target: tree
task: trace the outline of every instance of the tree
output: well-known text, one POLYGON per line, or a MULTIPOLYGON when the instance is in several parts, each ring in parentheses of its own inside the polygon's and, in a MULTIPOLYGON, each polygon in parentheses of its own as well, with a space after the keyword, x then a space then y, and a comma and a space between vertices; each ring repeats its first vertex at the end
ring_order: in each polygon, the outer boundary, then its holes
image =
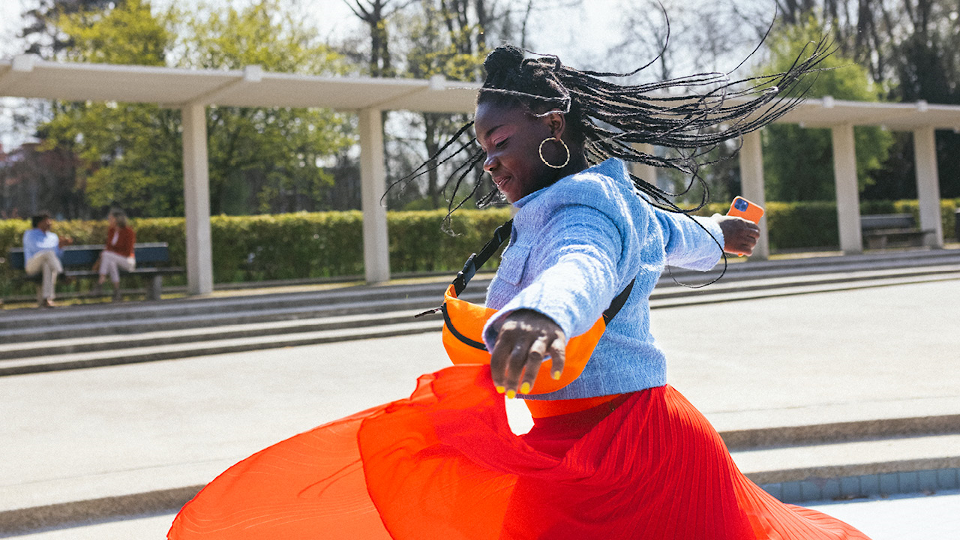
MULTIPOLYGON (((763 138, 767 196, 768 200, 785 201, 818 200, 833 200, 835 196, 831 136, 828 130, 807 129, 791 124, 774 124, 765 129, 763 138)), ((806 97, 832 96, 837 99, 864 101, 878 101, 880 91, 871 86, 867 70, 836 53, 820 64, 822 71, 799 88, 806 90, 806 97)), ((812 41, 816 41, 822 33, 820 25, 814 19, 808 19, 808 24, 801 26, 788 26, 770 40, 771 62, 761 68, 761 72, 775 73, 785 71, 812 41)), ((859 186, 861 190, 874 182, 873 176, 880 169, 892 142, 892 135, 878 127, 857 127, 854 132, 859 186)))
POLYGON ((59 24, 63 17, 86 11, 102 10, 112 6, 122 4, 125 0, 37 0, 37 6, 23 13, 25 25, 18 36, 24 40, 24 53, 36 54, 48 59, 57 58, 61 52, 73 45, 71 38, 60 29, 59 24))
MULTIPOLYGON (((214 212, 245 213, 251 210, 262 212, 279 212, 326 209, 334 178, 322 165, 354 144, 353 127, 347 116, 323 109, 306 109, 210 107, 208 115, 211 205, 214 212)), ((179 41, 179 47, 186 51, 179 64, 184 67, 239 69, 247 65, 259 65, 271 71, 316 75, 342 73, 347 68, 329 47, 318 43, 316 33, 290 14, 282 11, 277 0, 267 0, 239 12, 233 8, 201 10, 185 19, 186 31, 179 41)))
MULTIPOLYGON (((39 126, 37 132, 46 150, 57 149, 75 154, 79 161, 75 183, 86 190, 88 203, 96 209, 119 204, 136 214, 175 215, 182 213, 182 193, 176 112, 153 105, 121 103, 77 103, 53 102, 51 119, 39 126)), ((151 14, 149 2, 131 0, 116 8, 81 10, 57 18, 57 28, 68 45, 59 52, 60 59, 75 61, 151 65, 165 65, 167 43, 171 38, 162 21, 151 14)))
MULTIPOLYGON (((957 30, 960 17, 960 6, 953 0, 825 0, 821 1, 778 1, 786 21, 804 22, 810 17, 816 17, 823 27, 829 28, 841 55, 865 67, 874 83, 883 90, 887 98, 897 101, 925 100, 932 103, 960 104, 960 34, 957 30)), ((881 171, 874 175, 876 182, 868 187, 864 193, 865 197, 885 199, 916 196, 912 143, 909 133, 894 133, 895 142, 881 171)), ((945 197, 960 197, 960 134, 941 131, 936 136, 941 195, 945 197)))
MULTIPOLYGON (((398 20, 407 38, 404 76, 427 80, 434 76, 441 76, 448 80, 479 81, 482 75, 480 67, 487 51, 483 47, 484 33, 479 22, 484 13, 482 1, 476 3, 476 16, 471 17, 469 0, 425 0, 419 3, 418 11, 398 20)), ((423 153, 417 152, 418 157, 413 161, 423 161, 437 153, 443 144, 469 119, 465 116, 435 113, 423 113, 412 116, 411 124, 419 133, 422 128, 423 153)), ((440 179, 440 170, 431 166, 428 172, 425 194, 431 208, 439 208, 446 205, 446 197, 440 179)), ((409 171, 410 167, 402 167, 398 171, 409 171)), ((454 167, 446 167, 449 172, 454 167)))
POLYGON ((370 38, 370 53, 368 59, 368 75, 376 78, 396 76, 396 72, 392 64, 392 58, 390 50, 390 39, 388 31, 387 20, 406 4, 400 5, 394 0, 343 0, 353 13, 367 25, 370 38), (395 9, 388 9, 392 4, 395 9))
MULTIPOLYGON (((344 0, 367 25, 371 41, 370 74, 381 77, 385 74, 383 58, 389 56, 391 72, 400 77, 429 78, 440 75, 448 80, 482 81, 482 62, 487 52, 487 44, 504 40, 509 34, 525 27, 525 23, 518 25, 515 21, 518 12, 528 17, 537 10, 534 0, 527 0, 519 10, 516 2, 483 0, 412 0, 402 3, 385 0, 361 2, 344 0)), ((465 116, 449 114, 390 112, 387 133, 388 180, 401 178, 432 156, 469 119, 465 116)), ((451 164, 428 171, 423 186, 408 186, 403 190, 390 190, 387 204, 414 208, 438 208, 446 205, 450 196, 448 189, 452 177, 449 173, 463 161, 454 160, 451 164)), ((474 187, 471 180, 467 193, 474 187)))
POLYGON ((59 217, 68 219, 89 218, 82 188, 74 185, 76 163, 75 156, 61 148, 43 151, 37 143, 26 143, 9 154, 0 152, 0 218, 28 217, 42 210, 56 209, 56 213, 59 217))
MULTIPOLYGON (((309 30, 281 12, 276 1, 263 1, 244 10, 204 8, 188 15, 173 9, 156 17, 146 0, 129 0, 121 6, 102 11, 80 12, 60 20, 60 28, 74 44, 63 53, 73 60, 111 63, 235 69, 256 63, 268 70, 316 74, 340 71, 337 56, 316 42, 309 30)), ((323 110, 208 108, 208 123, 211 201, 212 213, 240 213, 321 209, 326 206, 332 177, 323 166, 351 144, 351 126, 345 117, 323 110)), ((92 206, 122 205, 135 215, 181 215, 183 211, 182 152, 179 111, 143 104, 103 103, 58 103, 53 118, 40 128, 46 147, 61 146, 75 151, 83 164, 80 170, 92 206)))
MULTIPOLYGON (((893 98, 909 102, 923 100, 933 103, 960 105, 960 35, 957 30, 960 13, 960 5, 929 1, 905 1, 905 11, 913 32, 895 46, 891 63, 898 83, 891 92, 893 98)), ((941 197, 960 197, 960 133, 946 131, 937 131, 936 142, 941 197)), ((908 137, 900 136, 887 166, 890 178, 886 185, 891 192, 916 194, 912 141, 908 137)))

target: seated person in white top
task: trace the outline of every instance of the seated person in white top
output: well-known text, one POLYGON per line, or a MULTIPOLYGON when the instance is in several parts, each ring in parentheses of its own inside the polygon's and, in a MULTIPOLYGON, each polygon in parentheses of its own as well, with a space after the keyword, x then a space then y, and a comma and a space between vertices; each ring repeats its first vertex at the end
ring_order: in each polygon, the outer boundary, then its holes
POLYGON ((72 244, 72 239, 68 238, 61 239, 51 231, 52 225, 52 218, 48 213, 42 212, 32 217, 32 228, 26 231, 23 236, 25 271, 29 275, 43 274, 40 307, 54 307, 55 285, 58 274, 64 272, 60 259, 63 246, 72 244))

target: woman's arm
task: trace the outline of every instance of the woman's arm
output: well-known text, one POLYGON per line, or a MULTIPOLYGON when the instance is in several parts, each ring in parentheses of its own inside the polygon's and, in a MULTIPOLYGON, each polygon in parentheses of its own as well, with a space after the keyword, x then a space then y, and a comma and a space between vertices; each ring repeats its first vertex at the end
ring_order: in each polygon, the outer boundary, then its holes
POLYGON ((704 271, 713 267, 720 260, 720 250, 718 246, 722 246, 725 252, 737 255, 751 255, 759 237, 759 228, 756 224, 738 217, 715 215, 709 218, 686 215, 654 208, 654 212, 664 232, 666 261, 669 265, 704 271))
POLYGON ((659 222, 663 231, 666 261, 668 265, 696 270, 705 271, 714 267, 721 258, 721 247, 724 243, 723 231, 713 219, 691 216, 681 213, 670 212, 653 207, 653 213, 659 222))
POLYGON ((618 263, 622 249, 621 233, 614 222, 597 209, 580 205, 568 205, 559 209, 537 235, 538 243, 530 252, 525 271, 537 277, 515 297, 511 300, 488 322, 484 337, 491 352, 491 369, 495 386, 509 394, 529 392, 544 360, 549 356, 552 360, 551 372, 556 379, 563 370, 566 340, 589 330, 619 291, 618 263))

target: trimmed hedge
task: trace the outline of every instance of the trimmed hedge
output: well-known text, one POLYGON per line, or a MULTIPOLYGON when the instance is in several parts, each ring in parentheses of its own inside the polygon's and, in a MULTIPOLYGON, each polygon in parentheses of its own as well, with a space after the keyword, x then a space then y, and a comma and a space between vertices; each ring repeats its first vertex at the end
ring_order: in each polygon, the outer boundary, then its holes
MULTIPOLYGON (((356 276, 363 276, 362 214, 358 211, 249 216, 215 216, 211 218, 211 232, 214 276, 217 283, 356 276)), ((446 211, 388 212, 391 266, 393 272, 409 272, 458 271, 469 254, 480 249, 494 229, 510 217, 509 208, 458 211, 451 223, 458 236, 450 236, 439 230, 446 211)), ((130 219, 139 242, 168 242, 172 266, 186 266, 185 225, 183 218, 130 219)), ((0 297, 33 294, 32 284, 17 284, 16 274, 4 260, 9 248, 22 245, 22 235, 29 227, 29 220, 1 220, 0 232, 0 297)), ((64 221, 55 223, 54 230, 59 235, 72 237, 76 244, 102 244, 106 238, 106 221, 64 221)), ((183 278, 171 277, 166 280, 173 285, 185 283, 183 278)), ((487 263, 495 269, 496 259, 487 263)))
MULTIPOLYGON (((211 219, 214 274, 217 283, 356 276, 363 275, 362 215, 359 211, 250 216, 216 216, 211 219)), ((509 208, 481 210, 462 210, 455 213, 452 226, 458 235, 452 237, 439 230, 446 211, 388 212, 391 271, 396 272, 457 272, 469 254, 480 249, 497 226, 509 218, 509 208)), ((767 212, 772 251, 835 248, 838 244, 836 205, 831 202, 786 203, 769 202, 767 212)), ((185 266, 185 230, 183 218, 131 219, 139 242, 163 241, 169 243, 172 265, 185 266)), ((29 220, 0 220, 0 292, 0 296, 32 295, 32 284, 17 285, 14 273, 4 259, 10 247, 20 246, 23 232, 29 227, 29 220)), ((65 221, 55 223, 55 233, 73 238, 77 244, 102 244, 106 234, 106 221, 65 221)), ((892 213, 918 213, 917 201, 862 202, 861 214, 892 213)), ((944 234, 946 239, 955 241, 955 211, 960 205, 960 199, 941 201, 944 234)), ((713 204, 704 209, 703 214, 726 213, 727 205, 713 204)), ((495 259, 487 263, 494 269, 495 259)), ((171 277, 171 285, 179 281, 171 277)))

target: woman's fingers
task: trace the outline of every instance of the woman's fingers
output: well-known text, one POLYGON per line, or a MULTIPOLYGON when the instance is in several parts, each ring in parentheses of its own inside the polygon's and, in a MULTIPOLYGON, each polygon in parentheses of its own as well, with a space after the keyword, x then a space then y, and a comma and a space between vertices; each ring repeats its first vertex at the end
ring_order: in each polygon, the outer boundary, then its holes
POLYGON ((552 378, 556 380, 559 379, 563 372, 565 361, 565 350, 566 340, 561 336, 554 339, 549 349, 552 364, 550 369, 552 378))
POLYGON ((552 372, 562 371, 565 340, 562 330, 551 319, 537 312, 520 310, 507 317, 501 327, 491 355, 491 374, 497 390, 512 398, 518 393, 526 394, 531 392, 543 361, 549 356, 553 359, 552 372))
POLYGON ((546 356, 548 347, 547 342, 547 337, 542 334, 532 343, 523 363, 523 376, 517 389, 518 393, 529 394, 532 389, 540 369, 541 364, 546 356))
POLYGON ((758 225, 754 223, 738 217, 724 216, 719 216, 715 218, 719 224, 723 233, 724 239, 724 251, 738 255, 751 255, 758 241, 760 236, 760 229, 758 225))

